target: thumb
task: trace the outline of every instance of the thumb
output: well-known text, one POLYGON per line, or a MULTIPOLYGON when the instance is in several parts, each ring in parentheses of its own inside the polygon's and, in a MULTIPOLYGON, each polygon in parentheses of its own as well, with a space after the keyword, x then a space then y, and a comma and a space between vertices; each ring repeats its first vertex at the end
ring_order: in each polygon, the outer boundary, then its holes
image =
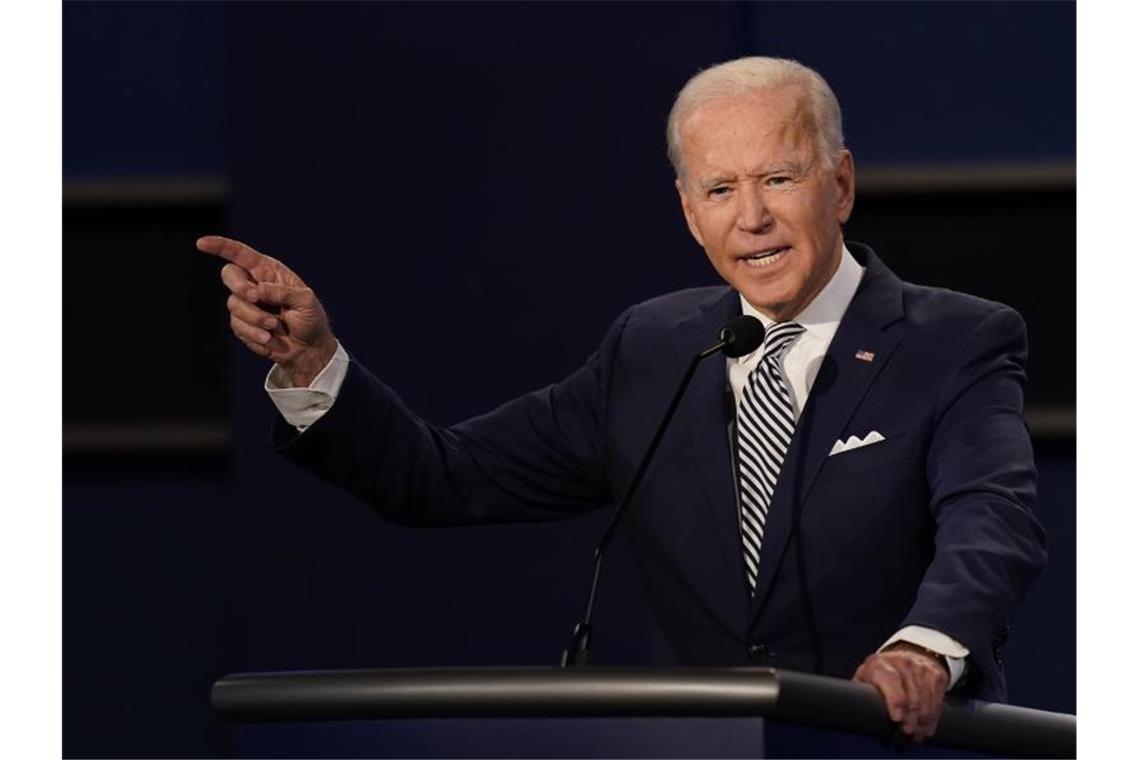
POLYGON ((313 300, 312 291, 308 288, 298 288, 276 283, 261 282, 250 288, 250 298, 254 301, 274 306, 287 307, 303 307, 313 300))

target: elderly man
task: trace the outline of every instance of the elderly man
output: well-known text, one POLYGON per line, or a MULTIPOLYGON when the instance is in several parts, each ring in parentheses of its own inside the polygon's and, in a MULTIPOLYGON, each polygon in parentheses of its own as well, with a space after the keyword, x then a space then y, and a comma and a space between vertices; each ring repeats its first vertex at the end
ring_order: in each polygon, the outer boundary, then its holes
POLYGON ((691 79, 678 95, 668 121, 667 140, 683 212, 693 236, 728 285, 675 292, 632 307, 619 317, 585 366, 563 381, 448 429, 421 420, 339 346, 315 294, 285 265, 236 241, 207 236, 197 247, 223 258, 233 333, 252 351, 275 362, 266 384, 280 412, 275 441, 284 456, 360 496, 385 518, 414 526, 553 519, 614 503, 624 493, 688 358, 714 341, 721 324, 740 313, 758 317, 767 329, 763 345, 751 354, 701 368, 628 513, 628 536, 671 663, 712 665, 763 664, 854 678, 876 686, 905 733, 918 740, 934 731, 946 689, 993 700, 1006 697, 1000 654, 1016 606, 1045 560, 1043 530, 1029 511, 1035 495, 1035 469, 1022 411, 1026 341, 1023 320, 1008 307, 960 294, 901 283, 867 247, 843 241, 842 228, 854 204, 855 176, 851 153, 844 148, 839 107, 825 80, 797 62, 749 57, 710 68, 691 79))

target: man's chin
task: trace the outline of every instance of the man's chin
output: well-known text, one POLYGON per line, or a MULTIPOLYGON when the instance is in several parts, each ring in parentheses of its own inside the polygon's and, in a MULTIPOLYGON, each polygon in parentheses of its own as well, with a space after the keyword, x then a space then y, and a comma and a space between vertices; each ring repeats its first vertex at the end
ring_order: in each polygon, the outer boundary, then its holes
POLYGON ((769 288, 760 289, 745 287, 735 287, 752 307, 766 316, 776 321, 780 321, 791 316, 786 314, 787 308, 791 301, 790 295, 783 289, 778 290, 769 288))

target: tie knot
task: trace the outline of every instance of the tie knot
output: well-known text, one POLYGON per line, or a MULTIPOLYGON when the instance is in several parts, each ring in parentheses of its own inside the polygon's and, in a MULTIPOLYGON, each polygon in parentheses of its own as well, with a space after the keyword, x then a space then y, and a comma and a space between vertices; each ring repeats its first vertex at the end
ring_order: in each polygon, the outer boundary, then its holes
POLYGON ((762 350, 762 360, 780 361, 783 354, 800 334, 806 330, 803 326, 794 322, 775 323, 766 331, 762 350))

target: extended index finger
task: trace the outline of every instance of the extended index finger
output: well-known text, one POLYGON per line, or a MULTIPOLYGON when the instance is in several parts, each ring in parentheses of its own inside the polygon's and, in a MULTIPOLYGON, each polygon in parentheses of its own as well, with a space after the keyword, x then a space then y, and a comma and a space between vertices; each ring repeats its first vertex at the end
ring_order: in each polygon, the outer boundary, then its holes
POLYGON ((248 271, 252 271, 265 261, 266 257, 251 247, 239 241, 221 236, 210 235, 199 238, 196 242, 196 246, 199 250, 225 259, 248 271))

